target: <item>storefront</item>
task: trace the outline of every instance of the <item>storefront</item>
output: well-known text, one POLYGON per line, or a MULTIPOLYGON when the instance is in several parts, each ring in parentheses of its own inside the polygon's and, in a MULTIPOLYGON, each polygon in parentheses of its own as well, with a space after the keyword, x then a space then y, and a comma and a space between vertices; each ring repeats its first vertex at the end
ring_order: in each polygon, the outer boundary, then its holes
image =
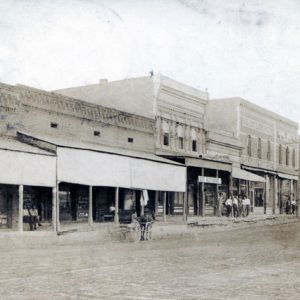
POLYGON ((187 185, 188 187, 188 210, 190 214, 205 216, 220 216, 222 213, 222 203, 225 201, 229 194, 229 181, 231 169, 231 163, 227 163, 202 159, 186 158, 185 162, 188 169, 187 185))
POLYGON ((4 171, 0 173, 0 228, 4 228, 17 229, 21 231, 29 229, 25 216, 29 208, 36 207, 39 213, 41 223, 47 223, 51 226, 52 214, 52 189, 56 183, 56 159, 53 153, 22 143, 14 138, 10 137, 1 137, 0 142, 0 169, 4 171))
POLYGON ((239 197, 246 196, 250 198, 251 206, 251 212, 259 214, 264 214, 266 209, 266 197, 267 199, 266 190, 266 179, 262 176, 247 171, 238 167, 232 167, 233 187, 233 196, 239 197))
POLYGON ((278 201, 279 212, 282 214, 283 213, 291 213, 291 208, 290 210, 292 200, 297 198, 297 186, 298 176, 295 175, 278 172, 278 188, 279 192, 278 201))
MULTIPOLYGON (((102 220, 109 219, 110 212, 107 210, 112 204, 119 215, 126 214, 126 211, 135 211, 139 216, 140 212, 140 195, 142 190, 147 190, 149 200, 148 207, 155 206, 155 191, 161 191, 170 193, 185 192, 186 168, 179 164, 151 154, 140 153, 133 151, 122 151, 111 148, 109 152, 101 152, 101 146, 99 146, 98 151, 94 149, 81 149, 57 146, 57 152, 58 168, 57 177, 59 182, 69 183, 88 186, 92 187, 94 204, 93 209, 94 213, 93 220, 102 220), (106 193, 108 197, 104 200, 101 194, 106 193), (116 204, 116 188, 118 195, 116 204), (114 187, 114 191, 110 189, 114 187)), ((171 206, 165 205, 170 213, 171 206)))

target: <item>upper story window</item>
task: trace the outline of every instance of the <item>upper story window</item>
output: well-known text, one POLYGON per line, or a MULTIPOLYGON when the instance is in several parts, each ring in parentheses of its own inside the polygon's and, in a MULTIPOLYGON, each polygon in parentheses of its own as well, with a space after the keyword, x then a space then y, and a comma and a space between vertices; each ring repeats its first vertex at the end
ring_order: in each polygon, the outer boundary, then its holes
POLYGON ((197 152, 197 136, 196 131, 193 127, 191 131, 192 146, 192 150, 193 152, 197 152))
POLYGON ((286 163, 287 167, 289 165, 289 161, 290 151, 288 146, 286 149, 286 163))
POLYGON ((260 160, 262 157, 262 143, 261 138, 258 138, 258 143, 257 152, 257 156, 260 160))
POLYGON ((197 141, 196 140, 192 140, 192 150, 193 152, 197 152, 197 141))
POLYGON ((279 148, 279 154, 278 152, 279 158, 279 164, 282 164, 282 146, 280 143, 279 148))
POLYGON ((178 143, 179 149, 183 149, 184 147, 184 142, 183 137, 179 137, 178 139, 178 143))
POLYGON ((163 136, 163 145, 168 146, 169 146, 169 133, 164 133, 163 136))
POLYGON ((183 149, 184 147, 183 131, 183 127, 181 125, 177 125, 176 130, 177 135, 178 139, 178 147, 179 149, 183 149))
POLYGON ((163 121, 162 124, 163 140, 163 145, 165 146, 169 146, 169 138, 170 140, 169 131, 169 124, 165 121, 163 121))
POLYGON ((295 149, 293 149, 292 154, 292 165, 295 169, 296 164, 296 160, 295 162, 296 158, 295 155, 296 157, 295 149))
POLYGON ((59 123, 51 122, 50 126, 52 127, 50 128, 58 128, 58 124, 59 123))
POLYGON ((269 140, 267 143, 267 160, 271 160, 271 143, 269 140))
POLYGON ((100 137, 100 131, 94 131, 94 136, 96 136, 100 137))
POLYGON ((128 143, 133 143, 134 142, 134 138, 130 137, 128 137, 128 143))
POLYGON ((247 155, 250 156, 251 156, 251 135, 248 135, 247 138, 247 155))

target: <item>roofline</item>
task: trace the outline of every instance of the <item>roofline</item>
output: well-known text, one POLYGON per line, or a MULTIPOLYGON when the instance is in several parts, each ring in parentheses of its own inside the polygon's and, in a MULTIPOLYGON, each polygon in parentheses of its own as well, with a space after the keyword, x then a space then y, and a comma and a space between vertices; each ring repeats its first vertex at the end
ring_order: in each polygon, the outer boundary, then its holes
POLYGON ((274 118, 278 121, 283 121, 289 124, 290 125, 297 127, 298 130, 299 126, 298 122, 295 121, 287 118, 266 108, 265 108, 254 103, 241 97, 227 97, 225 98, 215 98, 208 101, 226 101, 233 102, 244 103, 248 105, 256 110, 258 110, 258 112, 262 113, 262 112, 270 116, 270 117, 274 118))
MULTIPOLYGON (((169 162, 165 162, 149 158, 137 157, 133 155, 128 155, 120 153, 112 152, 103 150, 99 150, 73 146, 68 146, 57 143, 55 143, 45 140, 41 138, 35 137, 26 133, 18 132, 18 134, 22 135, 28 138, 32 138, 32 139, 41 141, 42 142, 47 143, 54 146, 64 148, 74 149, 81 150, 86 150, 94 152, 106 153, 109 154, 116 155, 138 159, 142 159, 161 163, 175 165, 181 167, 186 167, 182 164, 171 161, 169 162)), ((135 150, 131 150, 129 151, 133 151, 135 150)))

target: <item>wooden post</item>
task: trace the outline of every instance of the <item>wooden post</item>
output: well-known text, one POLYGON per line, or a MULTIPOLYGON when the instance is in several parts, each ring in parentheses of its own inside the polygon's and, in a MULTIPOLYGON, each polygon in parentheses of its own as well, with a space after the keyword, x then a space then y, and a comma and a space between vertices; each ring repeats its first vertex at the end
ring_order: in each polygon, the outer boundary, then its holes
POLYGON ((24 191, 24 187, 23 185, 19 185, 19 207, 18 224, 18 228, 19 232, 23 232, 23 207, 24 191))
POLYGON ((229 197, 233 196, 233 180, 232 173, 230 173, 229 184, 229 197))
POLYGON ((278 198, 278 183, 276 175, 274 175, 273 178, 273 198, 272 209, 272 213, 275 214, 277 209, 275 208, 277 208, 278 198))
MULTIPOLYGON (((205 213, 205 197, 204 186, 204 182, 201 182, 201 196, 202 194, 201 201, 202 205, 201 216, 204 217, 205 213)), ((201 175, 204 176, 204 168, 202 168, 201 175)))
POLYGON ((57 188, 56 186, 52 188, 52 223, 53 231, 57 232, 57 188))
POLYGON ((163 192, 163 221, 166 222, 166 206, 167 196, 167 192, 163 192))
POLYGON ((199 182, 197 181, 196 191, 197 195, 196 194, 197 198, 197 215, 199 218, 200 214, 200 195, 199 182))
POLYGON ((183 194, 183 221, 186 221, 187 219, 187 188, 186 190, 183 194))
POLYGON ((186 201, 186 217, 187 219, 190 213, 190 209, 189 196, 189 186, 187 182, 186 187, 185 197, 186 201))
POLYGON ((268 175, 263 176, 265 177, 265 186, 263 198, 264 208, 264 214, 268 213, 267 212, 267 207, 268 191, 269 187, 268 182, 268 175))
POLYGON ((290 183, 290 206, 291 208, 291 203, 294 198, 294 192, 293 185, 293 181, 291 178, 290 183))
POLYGON ((159 191, 155 191, 155 217, 158 213, 159 199, 159 191))
POLYGON ((115 216, 114 220, 116 224, 119 224, 119 214, 118 216, 119 210, 119 187, 116 187, 115 192, 115 216))
MULTIPOLYGON (((219 218, 221 215, 220 203, 218 202, 220 201, 219 196, 219 186, 220 185, 216 184, 216 205, 217 203, 216 209, 216 213, 219 218)), ((216 178, 219 178, 219 170, 216 170, 216 178)))
POLYGON ((282 186, 283 180, 279 178, 278 190, 280 191, 278 191, 279 195, 279 208, 280 214, 283 214, 283 209, 282 194, 282 186))
POLYGON ((88 220, 88 224, 89 226, 93 226, 93 187, 91 186, 89 186, 89 205, 88 220))
POLYGON ((59 232, 60 230, 60 207, 59 190, 59 182, 57 182, 56 193, 56 231, 59 232))

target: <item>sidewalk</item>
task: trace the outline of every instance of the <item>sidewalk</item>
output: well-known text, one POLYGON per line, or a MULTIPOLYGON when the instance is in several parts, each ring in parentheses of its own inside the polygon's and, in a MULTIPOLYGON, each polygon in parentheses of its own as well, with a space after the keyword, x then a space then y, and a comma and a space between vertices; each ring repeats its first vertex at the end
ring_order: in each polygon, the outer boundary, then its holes
MULTIPOLYGON (((120 226, 113 223, 96 223, 91 227, 84 223, 70 223, 61 225, 61 232, 58 234, 52 231, 50 226, 46 231, 29 231, 21 232, 6 231, 0 232, 0 249, 19 248, 27 247, 32 248, 44 248, 50 246, 58 246, 84 244, 100 244, 104 242, 119 242, 123 240, 120 226)), ((251 215, 245 218, 209 217, 189 217, 186 223, 183 221, 182 216, 168 216, 166 222, 163 222, 161 218, 157 219, 153 226, 152 233, 152 238, 155 240, 169 238, 179 238, 185 236, 197 236, 204 232, 211 232, 233 230, 241 229, 246 227, 267 226, 280 224, 284 224, 296 222, 300 222, 300 219, 292 215, 251 215)))
POLYGON ((153 238, 155 239, 188 235, 197 235, 204 231, 210 231, 212 232, 217 231, 234 230, 248 227, 263 226, 267 226, 279 224, 284 224, 296 222, 300 222, 300 219, 295 216, 291 215, 251 215, 247 217, 241 217, 237 218, 231 217, 189 217, 186 223, 182 219, 177 219, 173 218, 167 219, 167 222, 163 222, 160 220, 156 222, 153 228, 153 238))

